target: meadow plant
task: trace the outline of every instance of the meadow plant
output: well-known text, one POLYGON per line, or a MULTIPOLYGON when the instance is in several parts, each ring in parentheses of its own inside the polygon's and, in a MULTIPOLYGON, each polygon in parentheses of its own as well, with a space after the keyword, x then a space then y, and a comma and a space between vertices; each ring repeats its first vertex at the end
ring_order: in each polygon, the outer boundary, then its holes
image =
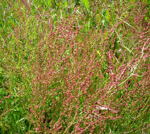
MULTIPOLYGON (((13 2, 18 9, 10 8, 13 13, 6 11, 11 17, 7 18, 4 12, 2 17, 6 22, 0 31, 2 35, 0 39, 3 43, 0 47, 0 60, 2 64, 0 64, 0 113, 0 133, 42 133, 49 134, 57 133, 68 134, 66 133, 76 134, 123 133, 148 133, 149 121, 148 116, 149 102, 150 72, 149 57, 150 51, 149 47, 150 41, 149 31, 150 25, 148 21, 148 5, 144 2, 127 1, 117 2, 96 1, 92 2, 85 0, 71 4, 72 8, 70 14, 64 15, 66 11, 61 5, 68 5, 67 1, 63 3, 53 1, 49 2, 35 1, 31 3, 25 0, 21 0, 22 4, 13 2), (10 22, 15 25, 6 30, 5 28, 10 22), (47 3, 51 10, 48 10, 47 3), (24 8, 18 8, 22 5, 24 8), (41 8, 45 5, 45 8, 41 8), (39 4, 44 3, 44 5, 39 4)), ((3 1, 3 5, 9 6, 3 1)))

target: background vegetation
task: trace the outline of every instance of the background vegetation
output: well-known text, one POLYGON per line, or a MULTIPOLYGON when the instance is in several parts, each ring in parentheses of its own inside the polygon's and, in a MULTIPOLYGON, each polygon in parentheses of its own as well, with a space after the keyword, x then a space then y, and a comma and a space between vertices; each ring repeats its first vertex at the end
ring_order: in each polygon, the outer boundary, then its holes
POLYGON ((149 58, 150 50, 150 25, 149 21, 150 11, 150 4, 149 0, 73 0, 0 0, 0 134, 26 134, 31 133, 52 134, 56 133, 65 134, 69 133, 76 134, 144 134, 150 133, 149 129, 150 119, 149 107, 150 101, 149 95, 150 83, 150 62, 149 58))

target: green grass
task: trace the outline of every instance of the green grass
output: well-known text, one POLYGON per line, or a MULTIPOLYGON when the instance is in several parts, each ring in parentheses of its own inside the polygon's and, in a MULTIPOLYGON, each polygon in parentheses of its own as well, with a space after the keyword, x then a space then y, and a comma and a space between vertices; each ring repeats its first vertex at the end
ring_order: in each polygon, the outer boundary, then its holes
POLYGON ((149 36, 149 12, 150 8, 148 0, 137 1, 137 0, 114 1, 104 0, 99 1, 81 0, 69 1, 65 0, 61 1, 51 0, 35 0, 31 1, 23 0, 1 0, 0 3, 0 134, 14 134, 43 133, 47 134, 52 133, 68 134, 66 133, 101 134, 149 134, 150 115, 149 110, 149 78, 150 74, 149 69, 149 49, 150 45, 149 36), (97 107, 101 107, 98 111, 97 107))

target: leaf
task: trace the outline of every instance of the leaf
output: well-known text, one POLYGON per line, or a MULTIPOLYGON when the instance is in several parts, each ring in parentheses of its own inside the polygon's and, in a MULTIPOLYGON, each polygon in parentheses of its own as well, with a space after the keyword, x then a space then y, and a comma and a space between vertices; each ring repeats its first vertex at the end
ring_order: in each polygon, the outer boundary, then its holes
POLYGON ((46 3, 48 7, 51 7, 52 5, 52 0, 47 0, 46 3))
POLYGON ((105 17, 107 21, 110 21, 110 15, 108 10, 106 10, 106 12, 105 17))
POLYGON ((99 50, 97 50, 97 53, 100 57, 101 55, 101 54, 99 50))
POLYGON ((66 8, 68 7, 68 2, 69 1, 65 0, 63 4, 63 7, 66 8))
POLYGON ((81 0, 82 3, 84 7, 88 10, 90 9, 90 5, 88 0, 81 0))

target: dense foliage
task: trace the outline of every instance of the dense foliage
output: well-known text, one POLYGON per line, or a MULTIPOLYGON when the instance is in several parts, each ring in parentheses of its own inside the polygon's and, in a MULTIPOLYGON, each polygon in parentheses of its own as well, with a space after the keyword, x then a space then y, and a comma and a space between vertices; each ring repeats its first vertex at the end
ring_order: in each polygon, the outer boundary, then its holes
POLYGON ((56 0, 0 0, 0 134, 26 134, 31 133, 48 134, 103 134, 149 134, 150 118, 149 108, 150 100, 149 96, 150 82, 150 62, 149 58, 150 54, 150 5, 149 0, 56 0))

